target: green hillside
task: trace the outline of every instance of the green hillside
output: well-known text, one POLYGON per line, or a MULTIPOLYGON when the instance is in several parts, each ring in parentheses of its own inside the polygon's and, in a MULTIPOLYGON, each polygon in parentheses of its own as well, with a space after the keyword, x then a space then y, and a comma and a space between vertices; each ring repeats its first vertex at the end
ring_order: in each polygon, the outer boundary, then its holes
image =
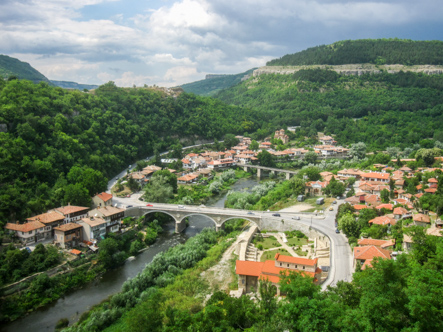
POLYGON ((24 79, 29 80, 35 83, 42 81, 49 82, 49 80, 42 74, 35 69, 29 64, 21 61, 15 58, 0 54, 0 77, 6 79, 11 76, 15 76, 20 79, 24 79))
MULTIPOLYGON (((441 126, 443 119, 443 75, 429 75, 407 72, 407 73, 348 76, 340 75, 333 71, 316 69, 314 70, 301 70, 292 75, 270 74, 257 76, 219 93, 216 97, 229 104, 240 105, 253 109, 260 113, 260 120, 270 128, 281 126, 301 125, 303 135, 314 136, 319 131, 324 131, 328 134, 336 134, 340 143, 366 142, 372 150, 379 150, 391 146, 408 147, 426 138, 443 137, 441 126)), ((261 134, 266 135, 266 130, 261 134)))
POLYGON ((220 91, 240 83, 242 79, 247 75, 251 75, 254 69, 252 69, 243 73, 232 75, 224 75, 221 77, 216 77, 190 83, 185 84, 180 86, 184 91, 188 93, 192 93, 203 96, 211 96, 220 91))
POLYGON ((102 191, 102 182, 93 179, 111 177, 138 160, 154 153, 154 149, 161 151, 178 142, 178 138, 190 138, 221 139, 227 133, 242 133, 247 130, 255 131, 260 126, 254 121, 255 113, 249 110, 226 105, 217 100, 183 93, 175 99, 158 90, 139 88, 118 88, 111 82, 101 86, 92 93, 66 90, 50 86, 42 82, 35 84, 25 80, 0 81, 0 123, 8 132, 0 132, 0 226, 9 220, 16 221, 44 211, 50 208, 67 204, 80 205, 94 193, 102 191), (98 178, 97 171, 104 175, 98 178))
POLYGON ((330 65, 356 64, 361 63, 384 64, 423 65, 443 65, 443 41, 418 41, 394 39, 381 39, 375 40, 367 39, 365 40, 349 40, 341 41, 328 45, 316 46, 294 54, 289 54, 277 59, 272 60, 267 63, 268 66, 286 66, 317 65, 321 64, 330 65))

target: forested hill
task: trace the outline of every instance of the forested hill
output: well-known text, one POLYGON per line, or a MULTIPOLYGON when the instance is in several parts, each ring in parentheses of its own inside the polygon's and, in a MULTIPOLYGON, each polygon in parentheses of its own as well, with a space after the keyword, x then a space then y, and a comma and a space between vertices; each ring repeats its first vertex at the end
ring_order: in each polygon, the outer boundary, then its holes
POLYGON ((383 73, 375 75, 367 74, 359 76, 349 75, 341 75, 331 70, 310 69, 298 71, 290 75, 272 74, 256 76, 236 86, 219 93, 216 97, 227 103, 252 108, 260 112, 264 123, 269 123, 269 127, 301 125, 301 134, 308 136, 315 136, 319 130, 329 134, 335 134, 339 142, 343 144, 347 143, 364 142, 373 150, 380 150, 390 146, 408 147, 426 138, 434 138, 443 142, 443 132, 441 125, 443 118, 443 75, 430 75, 408 72, 401 72, 394 74, 383 73))
POLYGON ((111 177, 137 160, 152 154, 155 148, 162 151, 182 137, 221 138, 227 133, 241 133, 257 130, 256 113, 238 107, 228 106, 217 100, 183 93, 175 99, 159 91, 141 88, 118 88, 111 82, 99 87, 94 94, 52 87, 45 83, 34 84, 28 81, 16 80, 6 81, 0 80, 0 223, 19 220, 52 207, 69 203, 81 206, 90 196, 106 188, 106 180, 102 175, 111 177))
POLYGON ((35 83, 42 81, 50 83, 49 81, 45 76, 35 69, 29 64, 21 61, 15 58, 0 54, 0 78, 6 79, 12 76, 15 76, 20 79, 24 79, 29 80, 35 83))
POLYGON ((443 65, 443 41, 418 41, 394 39, 378 39, 376 40, 366 39, 364 40, 351 40, 341 41, 328 45, 323 45, 306 49, 306 50, 293 54, 289 54, 277 59, 272 60, 267 63, 267 66, 290 66, 313 65, 333 65, 356 64, 369 63, 382 65, 383 64, 424 65, 443 65))
POLYGON ((207 78, 207 79, 185 84, 180 86, 185 92, 192 93, 203 96, 211 96, 220 91, 235 85, 239 83, 246 77, 250 76, 255 68, 247 71, 243 73, 231 75, 222 75, 219 77, 207 78))

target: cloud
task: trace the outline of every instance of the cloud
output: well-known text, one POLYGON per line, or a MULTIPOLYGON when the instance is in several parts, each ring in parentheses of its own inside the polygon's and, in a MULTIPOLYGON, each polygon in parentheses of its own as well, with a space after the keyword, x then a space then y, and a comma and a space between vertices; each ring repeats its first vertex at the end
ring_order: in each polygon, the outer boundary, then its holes
POLYGON ((424 0, 419 2, 410 0, 351 1, 347 0, 173 0, 130 1, 115 0, 3 0, 0 4, 0 43, 3 52, 9 55, 16 54, 50 78, 96 83, 104 83, 112 79, 117 85, 164 84, 169 86, 201 79, 208 73, 236 73, 265 64, 270 59, 318 45, 348 39, 395 37, 417 39, 441 39, 441 6, 438 1, 424 0), (130 5, 138 6, 136 15, 128 18, 125 8, 130 5), (88 8, 94 8, 92 17, 86 18, 83 11, 88 8), (106 11, 107 6, 112 6, 112 11, 106 11), (119 14, 118 5, 122 8, 119 14))

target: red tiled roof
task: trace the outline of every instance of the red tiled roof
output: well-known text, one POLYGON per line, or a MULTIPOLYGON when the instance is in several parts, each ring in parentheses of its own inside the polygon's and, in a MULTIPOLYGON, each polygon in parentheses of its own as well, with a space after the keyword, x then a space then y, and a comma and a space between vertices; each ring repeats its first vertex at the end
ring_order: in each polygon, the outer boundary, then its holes
POLYGON ((429 189, 424 189, 425 192, 428 193, 434 194, 437 190, 437 188, 427 188, 429 189))
POLYGON ((354 209, 358 211, 364 209, 371 208, 365 205, 357 204, 352 206, 354 207, 354 209))
POLYGON ((81 251, 76 249, 73 249, 69 252, 75 255, 78 255, 82 253, 81 251))
POLYGON ((57 211, 59 211, 65 215, 65 216, 72 213, 84 211, 85 212, 86 212, 90 209, 88 207, 74 206, 69 205, 67 206, 56 208, 57 211))
POLYGON ((372 172, 374 173, 365 173, 361 175, 362 177, 366 178, 370 178, 379 179, 388 180, 390 175, 389 173, 378 173, 372 172))
POLYGON ((26 221, 39 221, 46 224, 47 223, 51 223, 57 221, 63 221, 64 219, 64 215, 54 211, 49 211, 49 212, 31 217, 26 219, 28 220, 26 221))
POLYGON ((279 262, 291 263, 296 264, 312 266, 316 265, 318 260, 317 258, 313 259, 314 260, 310 259, 296 257, 288 256, 277 253, 275 256, 275 260, 279 262))
POLYGON ((390 259, 390 252, 387 250, 380 248, 377 247, 373 245, 369 245, 371 246, 358 247, 354 247, 354 258, 357 259, 361 260, 372 259, 376 257, 378 257, 390 259))
POLYGON ((401 215, 409 213, 407 212, 409 211, 402 207, 398 207, 396 208, 395 208, 393 213, 395 214, 393 215, 401 215))
POLYGON ((427 182, 432 183, 438 183, 438 180, 435 178, 431 178, 427 180, 429 181, 427 182))
POLYGON ((383 208, 387 209, 391 211, 392 211, 393 207, 393 204, 381 204, 377 206, 376 209, 381 210, 383 208))
POLYGON ((41 228, 45 227, 46 226, 42 223, 38 221, 32 221, 22 224, 7 223, 5 226, 6 229, 17 231, 26 232, 24 233, 28 232, 41 228))
POLYGON ((413 216, 413 220, 419 222, 430 223, 430 217, 428 215, 424 215, 424 214, 419 213, 414 215, 413 216))
POLYGON ((395 239, 386 240, 372 239, 360 239, 359 238, 358 243, 360 246, 365 246, 372 245, 377 246, 383 248, 396 245, 395 244, 395 239))
POLYGON ((236 274, 243 275, 256 276, 260 276, 264 263, 262 262, 242 261, 238 260, 236 262, 236 274))
POLYGON ((112 196, 114 195, 104 192, 101 193, 96 196, 98 197, 105 202, 110 200, 114 197, 112 196))
POLYGON ((54 227, 54 230, 64 231, 63 232, 75 229, 82 228, 82 226, 78 224, 74 223, 66 223, 68 224, 64 224, 57 227, 54 227))
POLYGON ((381 225, 389 225, 387 224, 395 225, 396 223, 395 219, 385 216, 380 216, 368 221, 369 223, 381 225))

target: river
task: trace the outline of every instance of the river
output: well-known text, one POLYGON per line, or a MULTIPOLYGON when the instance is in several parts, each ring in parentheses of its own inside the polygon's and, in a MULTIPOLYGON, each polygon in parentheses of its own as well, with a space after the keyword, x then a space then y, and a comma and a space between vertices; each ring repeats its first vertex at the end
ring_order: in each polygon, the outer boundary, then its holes
MULTIPOLYGON (((79 319, 82 314, 111 295, 120 291, 122 285, 126 280, 135 276, 150 262, 156 254, 185 241, 189 238, 201 232, 202 229, 208 227, 215 227, 214 223, 208 218, 203 216, 193 216, 189 218, 189 225, 183 233, 175 234, 175 224, 172 222, 164 226, 164 231, 156 242, 146 250, 137 256, 135 260, 128 261, 122 266, 106 273, 99 279, 89 284, 78 290, 73 291, 49 305, 39 309, 1 328, 0 332, 17 332, 54 331, 54 327, 58 320, 62 318, 69 318, 71 324, 79 319)), ((241 179, 231 186, 231 190, 240 191, 251 188, 258 182, 254 179, 241 179)), ((223 207, 226 199, 226 193, 212 199, 206 206, 223 207)))

